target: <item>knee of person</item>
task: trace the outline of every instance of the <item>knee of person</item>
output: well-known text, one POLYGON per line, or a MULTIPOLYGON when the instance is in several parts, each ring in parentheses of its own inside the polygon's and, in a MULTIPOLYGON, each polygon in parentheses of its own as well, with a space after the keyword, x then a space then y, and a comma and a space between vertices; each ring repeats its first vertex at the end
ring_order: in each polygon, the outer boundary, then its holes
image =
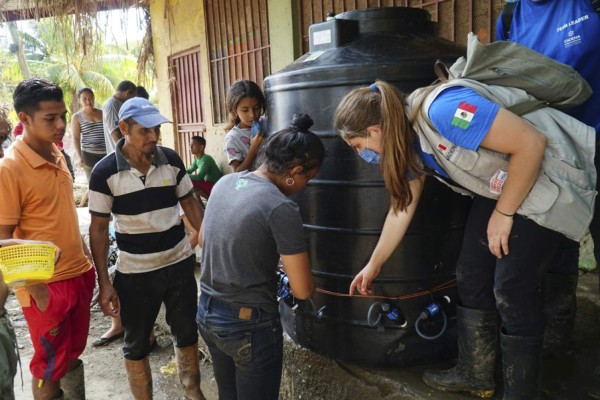
POLYGON ((150 348, 149 342, 147 345, 143 344, 132 346, 124 346, 123 351, 124 358, 131 361, 138 361, 142 360, 148 356, 150 348))

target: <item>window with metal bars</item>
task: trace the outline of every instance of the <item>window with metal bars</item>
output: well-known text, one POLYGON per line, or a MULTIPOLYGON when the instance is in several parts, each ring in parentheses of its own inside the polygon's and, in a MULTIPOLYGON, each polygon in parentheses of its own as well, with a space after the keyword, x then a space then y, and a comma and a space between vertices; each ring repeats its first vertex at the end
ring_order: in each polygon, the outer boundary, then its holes
POLYGON ((169 57, 169 68, 173 113, 175 132, 175 147, 184 161, 185 165, 189 165, 193 159, 188 148, 191 136, 203 136, 205 131, 203 111, 201 96, 200 61, 200 53, 199 48, 194 48, 169 57))
POLYGON ((226 94, 231 84, 240 79, 248 79, 254 81, 262 88, 264 78, 270 74, 271 70, 267 4, 269 0, 205 0, 205 12, 207 24, 213 116, 214 123, 225 123, 227 119, 227 111, 225 105, 226 94))

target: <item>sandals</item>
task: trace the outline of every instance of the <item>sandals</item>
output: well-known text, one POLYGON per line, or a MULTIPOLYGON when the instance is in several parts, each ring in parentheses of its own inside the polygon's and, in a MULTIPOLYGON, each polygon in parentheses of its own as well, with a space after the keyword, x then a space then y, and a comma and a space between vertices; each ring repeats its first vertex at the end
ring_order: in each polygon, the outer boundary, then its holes
POLYGON ((124 337, 124 331, 121 331, 121 332, 115 335, 108 337, 100 337, 95 340, 92 344, 93 347, 103 347, 116 340, 124 337))

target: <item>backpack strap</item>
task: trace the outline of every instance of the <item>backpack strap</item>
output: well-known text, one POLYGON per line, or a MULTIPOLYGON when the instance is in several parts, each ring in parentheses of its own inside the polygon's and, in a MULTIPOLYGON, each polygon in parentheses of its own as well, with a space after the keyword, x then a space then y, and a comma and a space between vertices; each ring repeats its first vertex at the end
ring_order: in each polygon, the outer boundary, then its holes
POLYGON ((435 61, 434 68, 434 72, 438 79, 438 81, 443 83, 446 82, 451 79, 454 79, 455 77, 450 71, 448 67, 442 60, 439 59, 435 61))
POLYGON ((533 100, 529 101, 526 101, 509 106, 504 108, 519 116, 522 116, 529 113, 536 111, 542 108, 548 107, 552 107, 552 104, 548 102, 540 100, 533 100))
MULTIPOLYGON (((510 28, 512 23, 514 11, 516 5, 516 1, 511 3, 507 3, 503 9, 501 15, 502 30, 504 34, 504 37, 508 40, 510 36, 510 28)), ((596 1, 600 1, 600 0, 593 0, 596 1)))

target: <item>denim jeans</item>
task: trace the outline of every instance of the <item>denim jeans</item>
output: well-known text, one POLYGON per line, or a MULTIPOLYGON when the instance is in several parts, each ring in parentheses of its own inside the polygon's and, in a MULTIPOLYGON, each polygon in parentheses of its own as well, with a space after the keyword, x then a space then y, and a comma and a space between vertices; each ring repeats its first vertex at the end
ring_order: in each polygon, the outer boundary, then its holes
POLYGON ((279 314, 268 313, 258 307, 244 307, 202 294, 200 298, 197 316, 198 328, 211 354, 215 376, 217 382, 220 400, 274 400, 278 399, 282 371, 283 345, 282 329, 279 314))
POLYGON ((517 336, 538 336, 544 333, 544 321, 541 309, 540 284, 549 265, 549 261, 556 253, 559 244, 564 236, 559 233, 543 227, 529 219, 519 215, 515 215, 511 232, 509 236, 509 254, 498 260, 488 249, 487 226, 497 201, 475 196, 467 222, 460 256, 456 267, 458 293, 462 304, 466 309, 491 310, 497 309, 500 315, 505 334, 517 336))

